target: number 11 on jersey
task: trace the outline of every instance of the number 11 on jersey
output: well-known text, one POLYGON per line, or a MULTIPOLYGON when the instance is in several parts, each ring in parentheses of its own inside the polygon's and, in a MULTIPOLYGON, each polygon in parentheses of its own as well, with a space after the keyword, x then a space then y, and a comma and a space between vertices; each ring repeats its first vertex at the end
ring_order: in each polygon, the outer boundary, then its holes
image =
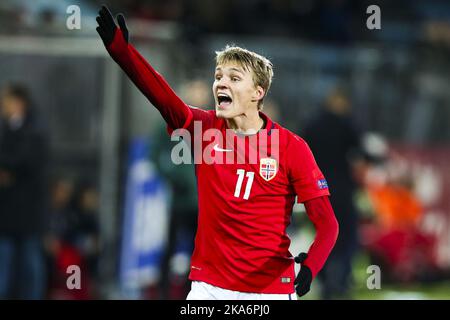
POLYGON ((241 189, 243 183, 244 177, 244 176, 247 177, 247 181, 244 194, 243 199, 248 200, 254 178, 254 172, 246 172, 242 169, 238 169, 237 172, 238 178, 235 190, 234 196, 238 198, 240 197, 241 189))

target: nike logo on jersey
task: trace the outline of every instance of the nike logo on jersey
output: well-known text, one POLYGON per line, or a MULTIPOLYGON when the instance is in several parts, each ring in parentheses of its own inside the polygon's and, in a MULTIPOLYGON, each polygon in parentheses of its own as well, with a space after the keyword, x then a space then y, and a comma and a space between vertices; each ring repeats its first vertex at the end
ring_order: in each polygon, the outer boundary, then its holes
POLYGON ((230 152, 234 150, 230 149, 223 149, 218 146, 218 144, 216 144, 215 146, 214 144, 213 150, 217 152, 230 152))

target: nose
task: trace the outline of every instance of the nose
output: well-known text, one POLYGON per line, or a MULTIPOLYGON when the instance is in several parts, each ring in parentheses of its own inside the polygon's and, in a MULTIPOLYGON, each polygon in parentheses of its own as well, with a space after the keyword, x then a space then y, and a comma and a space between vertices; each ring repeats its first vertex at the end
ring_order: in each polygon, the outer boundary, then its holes
POLYGON ((228 88, 228 84, 226 80, 225 81, 223 76, 221 79, 216 81, 216 88, 219 89, 226 89, 228 88))

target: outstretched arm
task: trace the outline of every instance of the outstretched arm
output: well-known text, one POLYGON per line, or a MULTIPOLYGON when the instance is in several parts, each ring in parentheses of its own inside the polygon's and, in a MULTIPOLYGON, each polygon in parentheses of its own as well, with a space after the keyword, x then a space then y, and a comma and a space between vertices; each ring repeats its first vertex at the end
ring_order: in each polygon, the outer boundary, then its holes
POLYGON ((110 11, 104 5, 96 18, 98 25, 97 30, 109 54, 119 65, 138 88, 159 111, 167 123, 172 128, 186 128, 190 123, 193 116, 189 107, 180 99, 163 78, 139 53, 132 45, 128 43, 128 30, 123 15, 119 14, 117 20, 119 27, 116 24, 110 11))

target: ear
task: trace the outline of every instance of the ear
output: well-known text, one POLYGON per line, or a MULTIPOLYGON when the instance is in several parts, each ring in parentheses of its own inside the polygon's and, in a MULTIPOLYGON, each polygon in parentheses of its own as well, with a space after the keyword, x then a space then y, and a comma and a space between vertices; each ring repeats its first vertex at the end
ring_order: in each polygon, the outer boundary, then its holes
POLYGON ((254 101, 258 101, 260 100, 264 97, 265 93, 265 91, 261 86, 257 86, 254 92, 253 99, 254 97, 254 101))

